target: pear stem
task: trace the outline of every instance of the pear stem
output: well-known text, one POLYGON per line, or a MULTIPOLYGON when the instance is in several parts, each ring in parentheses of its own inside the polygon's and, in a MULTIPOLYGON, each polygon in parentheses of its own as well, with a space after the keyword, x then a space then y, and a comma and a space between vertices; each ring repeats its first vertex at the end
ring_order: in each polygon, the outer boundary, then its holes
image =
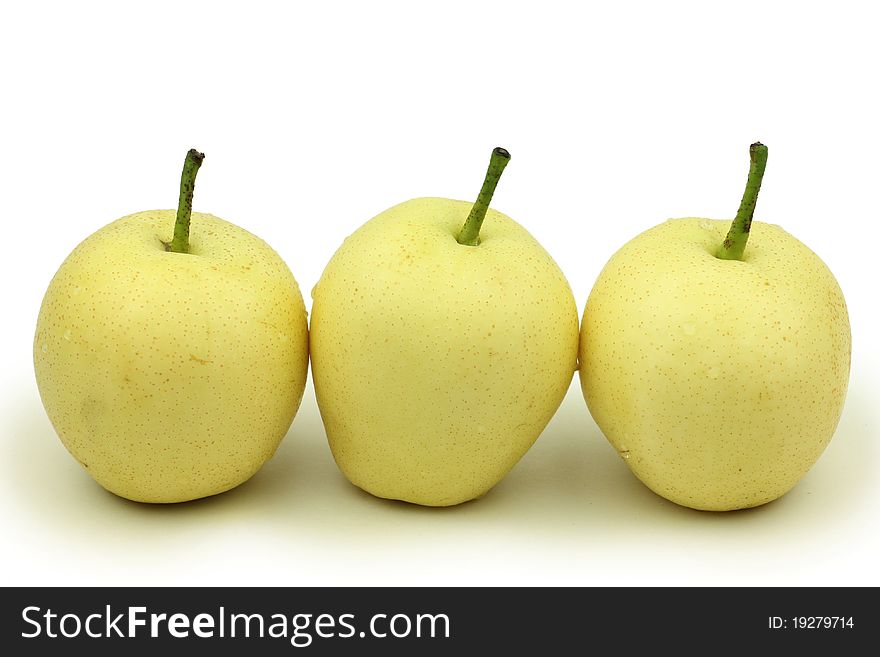
POLYGON ((751 225, 767 161, 768 153, 767 147, 758 141, 750 146, 750 167, 745 189, 739 209, 726 237, 716 255, 719 259, 734 260, 742 260, 744 251, 749 237, 751 225))
POLYGON ((471 246, 477 246, 480 242, 479 233, 487 212, 493 195, 502 173, 511 158, 509 152, 503 148, 498 147, 493 150, 483 184, 478 196, 457 238, 459 244, 471 246))
POLYGON ((204 159, 205 155, 191 148, 187 153, 181 176, 179 201, 172 241, 170 245, 170 251, 177 253, 189 253, 189 237, 195 179, 199 169, 204 159))

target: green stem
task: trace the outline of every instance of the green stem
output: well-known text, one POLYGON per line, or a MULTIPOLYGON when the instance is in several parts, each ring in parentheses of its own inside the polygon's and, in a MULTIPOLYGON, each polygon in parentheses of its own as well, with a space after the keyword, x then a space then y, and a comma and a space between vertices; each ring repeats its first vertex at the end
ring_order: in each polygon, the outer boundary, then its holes
POLYGON ((479 245, 479 233, 497 184, 503 171, 510 159, 510 155, 507 150, 498 147, 493 150, 485 179, 479 194, 457 238, 458 244, 473 246, 479 245))
POLYGON ((170 246, 170 251, 178 253, 189 253, 189 235, 195 179, 199 169, 204 159, 205 155, 191 148, 187 153, 181 176, 179 201, 172 242, 170 246))
POLYGON ((732 223, 728 233, 717 254, 718 258, 729 260, 742 260, 744 251, 747 243, 759 193, 766 166, 768 154, 768 148, 759 142, 750 145, 750 167, 745 190, 736 216, 732 223))

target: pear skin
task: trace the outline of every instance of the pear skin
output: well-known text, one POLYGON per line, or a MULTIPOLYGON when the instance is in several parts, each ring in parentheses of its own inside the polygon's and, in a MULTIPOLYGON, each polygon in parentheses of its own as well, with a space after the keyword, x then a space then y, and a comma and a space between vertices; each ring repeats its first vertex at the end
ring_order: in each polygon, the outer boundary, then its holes
POLYGON ((69 255, 51 281, 40 310, 34 341, 34 367, 40 394, 50 420, 64 445, 98 483, 119 496, 142 502, 179 502, 221 493, 249 479, 274 452, 292 422, 305 388, 308 360, 307 314, 296 282, 282 259, 263 241, 239 227, 208 214, 194 213, 190 253, 167 252, 175 221, 175 210, 141 212, 120 219, 92 234, 69 255))
POLYGON ((832 437, 841 414, 849 377, 851 345, 849 320, 843 295, 832 273, 814 252, 778 226, 754 221, 742 260, 725 260, 715 256, 731 222, 686 218, 670 220, 643 233, 621 248, 604 267, 590 295, 583 314, 579 354, 581 387, 593 419, 636 476, 656 493, 679 504, 701 510, 732 510, 765 504, 788 492, 817 460, 832 437))
POLYGON ((439 198, 419 198, 398 205, 376 216, 348 238, 331 259, 314 290, 310 332, 313 376, 319 407, 334 459, 351 482, 374 495, 431 506, 455 505, 484 495, 514 466, 541 433, 564 397, 576 366, 579 321, 572 291, 556 263, 528 232, 506 215, 489 209, 476 247, 458 243, 456 238, 473 203, 439 198))

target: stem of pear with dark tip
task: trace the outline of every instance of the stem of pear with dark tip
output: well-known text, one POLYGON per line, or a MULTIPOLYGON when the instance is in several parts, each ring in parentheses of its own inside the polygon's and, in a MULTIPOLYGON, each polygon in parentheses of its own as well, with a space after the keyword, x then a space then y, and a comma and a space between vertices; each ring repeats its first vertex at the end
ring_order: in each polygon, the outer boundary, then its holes
POLYGON ((457 238, 459 244, 470 246, 476 246, 480 243, 479 233, 487 212, 493 195, 502 173, 511 158, 509 152, 503 148, 498 147, 493 150, 483 185, 477 198, 457 238))
POLYGON ((742 260, 744 251, 749 237, 751 225, 767 161, 768 153, 767 147, 759 142, 750 145, 750 167, 745 190, 736 216, 732 223, 728 233, 717 254, 718 258, 729 260, 742 260))
POLYGON ((187 153, 181 176, 179 201, 172 241, 170 245, 170 251, 177 253, 189 253, 189 236, 194 188, 196 175, 206 155, 191 148, 187 153))

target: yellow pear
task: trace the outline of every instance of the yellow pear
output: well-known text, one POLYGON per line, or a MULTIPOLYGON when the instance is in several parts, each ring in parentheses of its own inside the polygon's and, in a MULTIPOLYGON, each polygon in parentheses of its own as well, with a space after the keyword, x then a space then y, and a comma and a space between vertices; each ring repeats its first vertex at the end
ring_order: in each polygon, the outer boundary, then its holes
POLYGON ((296 282, 282 259, 261 239, 210 214, 191 213, 193 183, 203 155, 190 150, 184 169, 176 224, 174 210, 147 211, 123 217, 92 234, 69 255, 51 281, 40 310, 34 342, 35 373, 43 404, 63 444, 97 482, 116 495, 142 502, 180 502, 223 492, 249 479, 273 453, 290 426, 301 399, 307 374, 308 344, 306 311, 296 282), (194 227, 189 237, 190 216, 194 227))
POLYGON ((482 496, 515 465, 536 439, 559 406, 573 375, 577 357, 578 319, 572 292, 562 272, 540 244, 512 219, 487 207, 509 153, 495 148, 484 185, 476 204, 440 198, 421 198, 402 203, 376 216, 347 238, 329 262, 313 292, 311 331, 312 372, 318 403, 332 452, 343 473, 356 485, 377 496, 433 506, 453 505, 482 496))
POLYGON ((752 221, 768 150, 759 143, 751 147, 751 167, 745 194, 734 224, 698 218, 673 219, 642 233, 619 250, 604 267, 589 297, 583 317, 579 355, 582 391, 595 421, 638 478, 657 493, 681 505, 704 510, 732 510, 764 504, 785 494, 814 464, 830 440, 841 414, 848 382, 851 344, 848 318, 844 297, 832 273, 810 249, 776 225, 752 221))

